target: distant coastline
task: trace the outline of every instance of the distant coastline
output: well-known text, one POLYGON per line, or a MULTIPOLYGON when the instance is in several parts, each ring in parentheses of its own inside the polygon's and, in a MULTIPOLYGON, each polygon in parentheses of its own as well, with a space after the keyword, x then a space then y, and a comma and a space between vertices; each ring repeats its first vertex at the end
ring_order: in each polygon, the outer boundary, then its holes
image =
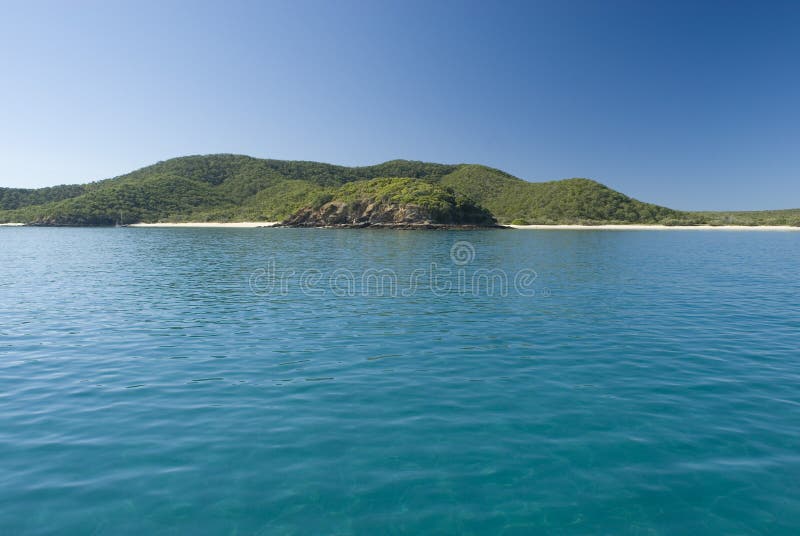
MULTIPOLYGON (((521 230, 564 230, 587 231, 608 230, 617 231, 747 231, 800 232, 800 227, 796 226, 757 225, 750 226, 722 225, 715 226, 709 225, 675 226, 656 224, 607 224, 589 225, 567 224, 550 224, 546 225, 508 225, 504 227, 521 230)), ((280 222, 270 221, 262 221, 260 222, 178 222, 136 223, 127 225, 124 227, 139 228, 229 228, 233 229, 281 227, 280 222)), ((0 227, 18 227, 22 226, 41 227, 37 225, 29 225, 22 223, 0 223, 0 227)))
POLYGON ((261 159, 240 155, 220 154, 186 156, 159 162, 124 175, 91 183, 56 186, 36 189, 0 188, 0 222, 50 226, 111 226, 152 222, 251 222, 236 225, 261 227, 276 221, 291 226, 327 227, 347 225, 357 227, 396 225, 426 229, 423 224, 469 226, 515 225, 519 228, 546 229, 636 229, 637 225, 652 229, 714 228, 722 230, 760 226, 784 229, 800 225, 800 208, 794 209, 730 212, 677 210, 635 199, 591 179, 577 178, 531 183, 497 169, 477 164, 445 164, 405 160, 395 160, 365 167, 348 167, 319 162, 261 159))
POLYGON ((513 229, 533 230, 622 230, 626 231, 647 230, 681 230, 679 231, 690 230, 700 231, 707 230, 730 231, 800 231, 800 226, 754 225, 752 226, 732 225, 680 225, 646 224, 616 224, 582 225, 554 224, 552 225, 508 225, 513 229))
MULTIPOLYGON (((753 226, 743 226, 729 225, 719 226, 705 225, 683 226, 672 226, 656 224, 613 224, 589 225, 551 224, 553 225, 506 225, 510 228, 522 230, 575 230, 582 231, 603 230, 626 231, 642 231, 655 230, 668 231, 672 230, 679 231, 705 231, 709 230, 720 231, 780 231, 785 232, 800 231, 800 227, 790 226, 771 226, 767 225, 753 226)), ((145 228, 255 228, 280 227, 280 222, 187 222, 183 223, 139 223, 128 225, 128 227, 145 228)))
POLYGON ((193 222, 171 223, 136 223, 127 225, 127 227, 146 228, 249 228, 272 227, 280 223, 273 221, 264 221, 262 222, 193 222))

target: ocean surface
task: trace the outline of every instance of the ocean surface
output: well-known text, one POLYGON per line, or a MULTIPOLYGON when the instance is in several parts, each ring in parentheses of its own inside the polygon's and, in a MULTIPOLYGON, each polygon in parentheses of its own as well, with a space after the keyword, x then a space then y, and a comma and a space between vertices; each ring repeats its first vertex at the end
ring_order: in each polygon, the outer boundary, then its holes
POLYGON ((0 228, 0 535, 187 534, 753 534, 800 534, 800 233, 699 231, 480 231, 471 232, 267 229, 0 228))

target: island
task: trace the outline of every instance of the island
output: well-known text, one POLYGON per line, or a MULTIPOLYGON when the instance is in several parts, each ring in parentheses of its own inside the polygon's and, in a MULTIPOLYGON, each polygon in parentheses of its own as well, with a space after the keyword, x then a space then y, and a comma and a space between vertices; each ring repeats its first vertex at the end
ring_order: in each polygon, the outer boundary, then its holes
POLYGON ((800 209, 747 212, 686 212, 640 201, 590 179, 577 178, 531 183, 494 168, 476 164, 439 164, 399 159, 371 166, 349 167, 316 162, 263 159, 240 155, 220 154, 181 157, 160 162, 118 177, 87 183, 34 189, 0 188, 0 223, 51 226, 104 226, 165 223, 184 224, 259 222, 276 222, 283 226, 299 227, 478 228, 579 225, 584 226, 622 225, 629 226, 769 226, 800 227, 800 209))

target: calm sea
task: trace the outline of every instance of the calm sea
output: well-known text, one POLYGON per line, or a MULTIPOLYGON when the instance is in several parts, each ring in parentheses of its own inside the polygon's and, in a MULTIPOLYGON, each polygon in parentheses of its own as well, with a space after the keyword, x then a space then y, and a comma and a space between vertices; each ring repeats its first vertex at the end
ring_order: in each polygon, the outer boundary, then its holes
POLYGON ((80 229, 4 228, 0 230, 0 533, 5 534, 609 534, 798 534, 800 521, 800 233, 704 231, 508 231, 452 232, 264 229, 80 229))

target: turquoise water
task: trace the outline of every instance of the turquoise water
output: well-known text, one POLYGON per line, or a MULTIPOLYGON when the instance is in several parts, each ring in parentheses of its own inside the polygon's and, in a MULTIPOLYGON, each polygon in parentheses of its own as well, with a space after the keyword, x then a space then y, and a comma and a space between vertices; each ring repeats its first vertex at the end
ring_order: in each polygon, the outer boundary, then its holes
POLYGON ((700 534, 796 534, 800 529, 800 235, 794 233, 541 231, 430 232, 269 229, 75 229, 3 228, 0 239, 0 534, 700 534), (469 284, 481 269, 494 270, 496 287, 469 284))

